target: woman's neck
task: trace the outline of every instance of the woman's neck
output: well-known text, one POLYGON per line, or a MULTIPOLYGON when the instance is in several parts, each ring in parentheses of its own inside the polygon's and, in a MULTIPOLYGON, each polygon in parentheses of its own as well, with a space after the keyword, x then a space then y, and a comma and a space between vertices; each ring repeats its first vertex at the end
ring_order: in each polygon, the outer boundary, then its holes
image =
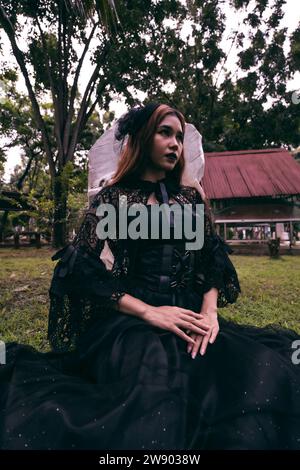
POLYGON ((156 182, 166 177, 166 172, 162 170, 163 171, 155 171, 150 169, 146 169, 141 175, 140 178, 143 180, 151 181, 152 182, 156 182))

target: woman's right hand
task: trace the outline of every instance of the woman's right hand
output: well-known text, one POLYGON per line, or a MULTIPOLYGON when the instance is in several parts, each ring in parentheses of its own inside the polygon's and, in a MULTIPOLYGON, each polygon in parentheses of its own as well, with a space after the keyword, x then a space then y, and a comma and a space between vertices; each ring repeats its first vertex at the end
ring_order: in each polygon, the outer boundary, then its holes
POLYGON ((149 305, 145 308, 144 320, 157 327, 173 332, 183 339, 190 343, 195 343, 195 340, 183 331, 184 329, 202 335, 206 335, 210 327, 203 319, 203 316, 191 310, 190 310, 175 306, 161 306, 157 307, 149 305))

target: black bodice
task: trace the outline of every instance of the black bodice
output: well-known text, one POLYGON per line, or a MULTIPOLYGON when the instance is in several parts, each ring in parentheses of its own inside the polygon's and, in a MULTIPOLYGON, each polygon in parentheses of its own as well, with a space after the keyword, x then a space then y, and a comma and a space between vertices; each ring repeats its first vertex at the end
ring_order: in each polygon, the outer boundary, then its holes
MULTIPOLYGON (((170 236, 165 237, 162 229, 163 217, 163 211, 159 220, 159 238, 138 239, 133 241, 137 246, 134 263, 128 289, 131 294, 136 297, 143 298, 145 302, 156 303, 155 299, 161 299, 161 294, 164 298, 166 303, 170 305, 176 305, 189 308, 193 305, 197 305, 197 309, 200 307, 198 302, 199 298, 193 290, 195 273, 195 254, 194 250, 186 250, 186 244, 187 240, 184 235, 185 232, 182 226, 182 231, 183 235, 181 239, 176 238, 176 233, 174 229, 174 218, 171 211, 169 219, 165 218, 164 223, 169 226, 166 234, 170 236), (195 298, 191 305, 191 297, 198 297, 195 304, 195 298)), ((148 234, 151 235, 151 205, 147 205, 147 216, 148 234)))
MULTIPOLYGON (((171 292, 170 290, 188 286, 192 287, 194 267, 194 252, 191 250, 186 250, 185 246, 187 241, 184 237, 177 239, 174 232, 174 220, 171 213, 170 221, 168 220, 170 236, 164 238, 162 230, 162 217, 159 221, 159 239, 142 239, 135 241, 138 245, 135 261, 133 269, 134 273, 134 278, 139 282, 146 284, 149 289, 156 290, 161 293, 171 292)), ((148 233, 151 234, 151 205, 147 205, 148 219, 148 233)))

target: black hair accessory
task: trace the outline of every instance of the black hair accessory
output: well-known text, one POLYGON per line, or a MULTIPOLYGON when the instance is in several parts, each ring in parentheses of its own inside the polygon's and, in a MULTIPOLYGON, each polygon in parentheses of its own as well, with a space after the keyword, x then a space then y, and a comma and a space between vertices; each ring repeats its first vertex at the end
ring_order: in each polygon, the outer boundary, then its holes
POLYGON ((128 134, 132 136, 136 135, 137 133, 148 120, 157 107, 160 106, 160 103, 155 102, 151 102, 144 106, 137 105, 132 108, 124 115, 119 119, 115 133, 115 138, 120 141, 128 134))

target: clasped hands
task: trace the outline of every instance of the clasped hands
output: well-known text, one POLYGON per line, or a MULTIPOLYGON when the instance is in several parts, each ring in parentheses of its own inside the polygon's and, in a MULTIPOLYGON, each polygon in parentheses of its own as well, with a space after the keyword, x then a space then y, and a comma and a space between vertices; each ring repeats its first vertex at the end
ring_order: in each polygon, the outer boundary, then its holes
POLYGON ((217 309, 210 310, 200 311, 200 317, 205 323, 208 327, 207 331, 205 335, 193 332, 187 331, 190 333, 190 337, 195 341, 194 344, 189 344, 187 348, 187 352, 192 354, 191 355, 194 360, 197 353, 204 355, 207 349, 208 343, 212 344, 215 340, 219 332, 219 325, 217 313, 217 309))
POLYGON ((219 326, 216 308, 206 308, 199 313, 194 312, 191 310, 175 306, 162 306, 156 307, 152 306, 148 306, 145 312, 144 319, 149 323, 160 328, 168 330, 173 332, 189 343, 187 350, 194 359, 197 353, 203 355, 205 354, 208 343, 212 344, 215 340, 219 331, 219 326))

